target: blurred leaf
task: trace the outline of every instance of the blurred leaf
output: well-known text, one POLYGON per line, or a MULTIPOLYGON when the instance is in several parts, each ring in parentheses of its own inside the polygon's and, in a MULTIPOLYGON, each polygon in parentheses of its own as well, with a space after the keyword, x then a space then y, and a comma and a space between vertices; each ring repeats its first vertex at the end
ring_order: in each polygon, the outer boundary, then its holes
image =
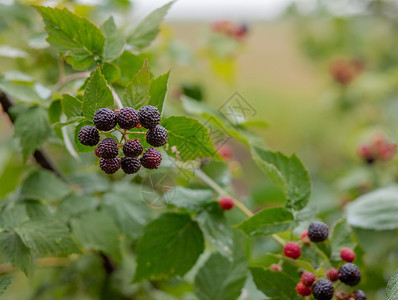
POLYGON ((40 201, 36 200, 26 200, 25 202, 24 200, 26 211, 26 212, 30 218, 47 217, 51 216, 50 215, 50 213, 48 209, 48 206, 44 204, 40 201))
POLYGON ((18 82, 19 83, 2 80, 0 77, 0 90, 17 101, 19 101, 25 103, 38 103, 42 100, 40 96, 36 91, 31 85, 30 83, 26 83, 18 82))
POLYGON ((12 231, 13 232, 0 232, 0 249, 1 253, 2 263, 9 262, 14 266, 19 269, 23 271, 27 276, 31 265, 31 254, 30 250, 22 241, 18 234, 12 231))
POLYGON ((124 40, 119 33, 114 21, 113 17, 110 17, 101 27, 101 29, 106 38, 104 46, 104 52, 103 56, 105 61, 110 61, 116 58, 121 55, 122 52, 124 47, 124 40))
POLYGON ((351 248, 353 251, 356 245, 351 227, 347 223, 345 219, 341 219, 335 223, 332 228, 329 241, 330 241, 331 253, 331 260, 340 260, 340 250, 345 247, 351 248))
POLYGON ((113 63, 119 67, 121 73, 120 84, 124 86, 128 84, 132 79, 135 74, 139 72, 145 61, 141 58, 129 52, 125 51, 120 57, 113 61, 113 63))
POLYGON ((62 109, 66 116, 69 118, 77 117, 81 116, 82 112, 81 113, 82 107, 82 103, 79 99, 68 94, 64 94, 63 93, 61 103, 62 101, 62 109))
POLYGON ((227 186, 231 181, 231 174, 229 164, 223 161, 209 161, 203 168, 203 172, 216 182, 218 184, 222 186, 227 186))
POLYGON ((145 279, 168 279, 179 275, 183 275, 191 269, 204 249, 204 242, 202 233, 196 222, 191 220, 190 216, 186 214, 166 213, 146 226, 144 234, 138 244, 137 251, 137 267, 135 281, 139 281, 145 279))
POLYGON ((60 207, 57 211, 67 218, 71 216, 78 216, 83 213, 89 211, 93 211, 98 207, 99 203, 98 199, 91 195, 73 195, 65 198, 61 203, 60 207))
POLYGON ((113 83, 119 80, 121 76, 121 73, 120 68, 116 65, 112 63, 105 63, 101 66, 101 70, 107 82, 113 83))
POLYGON ((12 155, 6 164, 3 169, 3 171, 0 176, 0 182, 2 183, 0 186, 0 197, 3 197, 16 189, 20 182, 21 175, 22 175, 25 170, 26 172, 26 166, 22 165, 20 161, 15 157, 13 156, 12 155))
POLYGON ((386 293, 385 299, 388 300, 393 300, 398 299, 398 272, 396 272, 391 278, 388 283, 386 293))
POLYGON ((7 289, 11 284, 13 280, 14 277, 10 276, 0 276, 0 295, 2 295, 7 289))
POLYGON ((48 109, 49 119, 50 123, 53 124, 60 121, 60 119, 62 112, 61 101, 59 100, 54 100, 48 109))
POLYGON ((76 127, 74 133, 74 140, 77 151, 78 152, 93 152, 95 147, 96 146, 86 146, 80 143, 79 138, 78 140, 78 135, 82 127, 87 126, 85 125, 93 126, 93 122, 86 119, 82 119, 76 127))
POLYGON ((137 110, 144 106, 148 105, 149 101, 149 97, 150 85, 151 84, 150 79, 147 61, 145 60, 144 64, 139 71, 128 84, 123 94, 122 101, 123 105, 128 107, 132 107, 137 110))
POLYGON ((8 230, 12 230, 22 223, 23 222, 27 221, 29 218, 26 212, 25 207, 24 205, 20 204, 16 205, 16 206, 3 210, 1 214, 0 215, 0 228, 8 230))
POLYGON ((162 113, 165 99, 166 98, 167 90, 167 86, 170 72, 167 73, 159 76, 158 77, 151 80, 149 94, 150 97, 149 104, 158 108, 159 112, 162 113))
POLYGON ((180 186, 177 186, 164 194, 165 202, 173 205, 179 207, 189 210, 198 210, 202 209, 204 205, 210 203, 212 199, 213 194, 211 190, 199 189, 191 189, 180 186))

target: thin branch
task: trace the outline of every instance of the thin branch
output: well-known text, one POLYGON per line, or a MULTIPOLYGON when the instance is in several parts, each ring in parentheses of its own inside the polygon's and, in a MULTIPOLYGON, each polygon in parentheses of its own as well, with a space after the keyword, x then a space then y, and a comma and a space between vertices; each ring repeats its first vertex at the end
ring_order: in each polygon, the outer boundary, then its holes
POLYGON ((53 92, 57 91, 62 88, 65 84, 73 80, 81 78, 87 78, 91 75, 90 74, 89 72, 83 72, 79 73, 75 73, 64 77, 60 79, 60 81, 52 88, 53 92))

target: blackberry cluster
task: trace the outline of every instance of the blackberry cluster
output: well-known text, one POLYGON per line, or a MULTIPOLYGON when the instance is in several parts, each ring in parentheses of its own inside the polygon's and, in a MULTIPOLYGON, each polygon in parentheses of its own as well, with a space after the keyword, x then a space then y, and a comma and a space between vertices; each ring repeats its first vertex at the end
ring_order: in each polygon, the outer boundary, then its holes
POLYGON ((77 135, 80 143, 86 146, 96 146, 93 153, 101 159, 99 163, 101 170, 108 174, 112 174, 116 172, 121 168, 126 174, 131 174, 136 173, 140 170, 141 166, 148 169, 157 169, 161 163, 162 157, 159 151, 153 147, 159 147, 167 144, 168 134, 166 129, 159 124, 160 120, 160 113, 156 107, 152 106, 145 106, 138 111, 130 107, 125 107, 119 110, 113 111, 107 108, 101 108, 96 111, 93 121, 95 127, 91 126, 83 126, 77 135), (138 134, 144 134, 147 142, 151 147, 144 149, 140 139, 129 140, 128 135, 133 133, 138 134), (119 142, 109 135, 114 131, 118 131, 123 135, 119 142), (147 132, 129 132, 133 128, 143 128, 148 129, 147 132), (100 133, 108 132, 106 137, 100 141, 100 133), (122 151, 123 156, 119 155, 122 151))

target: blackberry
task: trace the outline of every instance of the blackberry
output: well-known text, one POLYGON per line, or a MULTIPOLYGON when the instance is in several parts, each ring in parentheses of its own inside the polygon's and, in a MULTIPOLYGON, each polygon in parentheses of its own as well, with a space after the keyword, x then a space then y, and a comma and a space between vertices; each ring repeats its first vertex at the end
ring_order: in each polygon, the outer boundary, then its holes
POLYGON ((355 290, 353 293, 355 297, 355 300, 367 300, 367 298, 365 294, 362 290, 355 290))
POLYGON ((97 151, 100 157, 103 158, 108 159, 115 158, 118 154, 118 149, 117 142, 112 138, 105 138, 99 143, 97 151))
POLYGON ((143 151, 143 147, 139 140, 130 140, 126 142, 123 147, 123 152, 126 156, 131 157, 136 157, 142 153, 143 151))
POLYGON ((152 148, 148 148, 146 152, 143 155, 141 159, 141 162, 142 166, 148 169, 157 169, 161 163, 162 157, 160 153, 157 149, 152 148))
POLYGON ((134 109, 130 107, 123 107, 117 114, 117 122, 120 127, 120 128, 128 130, 137 126, 139 122, 138 112, 134 109))
POLYGON ((116 115, 113 111, 107 108, 101 108, 96 111, 93 122, 94 122, 95 127, 99 130, 104 131, 108 131, 114 128, 117 124, 116 115))
POLYGON ((100 137, 100 135, 98 131, 95 127, 91 126, 83 126, 80 130, 78 136, 78 138, 81 144, 88 146, 94 146, 98 144, 100 137))
POLYGON ((354 286, 358 284, 360 282, 361 278, 361 274, 359 269, 355 264, 349 263, 347 263, 340 267, 338 274, 338 277, 340 281, 350 286, 354 286))
POLYGON ((139 159, 130 157, 122 157, 121 162, 121 167, 123 171, 127 174, 131 174, 136 173, 138 172, 141 166, 141 162, 139 159))
POLYGON ((100 168, 107 174, 112 174, 116 172, 120 167, 121 166, 121 162, 119 158, 117 157, 111 159, 107 159, 101 158, 100 161, 100 168))
POLYGON ((312 290, 312 294, 313 294, 316 300, 330 300, 333 298, 334 292, 334 287, 332 282, 326 279, 322 279, 314 283, 312 290))
POLYGON ((153 106, 149 105, 150 106, 145 106, 140 109, 138 115, 139 113, 139 121, 143 128, 149 129, 153 128, 160 123, 160 114, 157 108, 153 106))
POLYGON ((321 242, 326 240, 328 236, 329 230, 327 225, 321 222, 315 222, 311 223, 308 229, 308 235, 311 241, 314 242, 321 242))
POLYGON ((146 134, 146 140, 151 146, 158 147, 162 146, 167 143, 168 134, 167 130, 163 127, 159 125, 157 125, 153 128, 148 130, 146 134))

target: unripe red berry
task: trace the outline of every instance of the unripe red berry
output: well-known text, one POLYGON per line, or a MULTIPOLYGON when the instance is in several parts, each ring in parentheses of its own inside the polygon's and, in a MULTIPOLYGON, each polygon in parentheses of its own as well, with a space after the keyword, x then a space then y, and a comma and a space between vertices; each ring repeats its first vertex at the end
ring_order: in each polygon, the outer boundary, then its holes
POLYGON ((326 273, 326 275, 329 280, 333 282, 338 280, 338 271, 336 269, 333 268, 329 269, 326 273))
POLYGON ((295 259, 299 258, 301 254, 301 249, 299 245, 295 242, 290 242, 286 244, 283 251, 285 256, 290 258, 295 259))
POLYGON ((219 199, 219 203, 222 210, 231 210, 234 206, 234 201, 231 197, 225 196, 223 196, 223 197, 219 199))
POLYGON ((222 145, 217 151, 220 156, 225 160, 230 160, 232 157, 232 150, 230 146, 228 145, 222 145))
POLYGON ((311 285, 315 282, 316 278, 314 274, 310 272, 304 272, 301 276, 301 282, 306 286, 313 286, 311 285))
POLYGON ((352 250, 349 248, 343 248, 342 250, 341 248, 340 255, 341 259, 347 262, 353 262, 355 259, 356 255, 353 250, 352 250))
POLYGON ((298 294, 302 296, 306 296, 310 295, 312 291, 311 287, 305 285, 300 281, 296 286, 296 290, 298 294))
POLYGON ((308 229, 305 230, 301 233, 300 238, 301 240, 304 244, 309 246, 310 244, 310 238, 308 236, 308 229))
POLYGON ((274 264, 273 264, 268 268, 273 271, 279 272, 283 271, 283 269, 280 265, 274 264))

